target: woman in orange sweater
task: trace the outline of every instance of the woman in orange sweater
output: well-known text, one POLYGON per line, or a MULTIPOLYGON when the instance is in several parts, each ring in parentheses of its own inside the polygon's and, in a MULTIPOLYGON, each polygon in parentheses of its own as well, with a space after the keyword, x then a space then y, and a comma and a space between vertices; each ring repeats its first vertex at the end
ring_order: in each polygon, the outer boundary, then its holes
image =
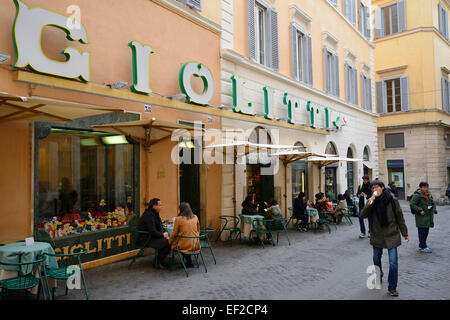
MULTIPOLYGON (((192 211, 190 205, 186 202, 182 202, 180 205, 180 212, 174 223, 174 228, 169 240, 172 250, 176 250, 176 245, 174 239, 176 235, 185 236, 199 236, 200 232, 200 224, 198 218, 192 211)), ((186 267, 193 267, 191 256, 184 253, 191 253, 200 250, 200 242, 198 238, 177 238, 178 247, 182 254, 185 261, 186 267)))

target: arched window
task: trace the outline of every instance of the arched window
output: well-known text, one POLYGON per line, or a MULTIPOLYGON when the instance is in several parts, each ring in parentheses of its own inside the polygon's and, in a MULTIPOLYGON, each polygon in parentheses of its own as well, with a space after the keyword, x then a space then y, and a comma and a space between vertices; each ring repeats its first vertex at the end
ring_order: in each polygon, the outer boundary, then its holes
POLYGON ((370 161, 369 152, 368 146, 365 146, 363 154, 363 160, 366 161, 370 161))
POLYGON ((249 137, 249 142, 260 144, 272 144, 272 141, 269 132, 264 128, 260 126, 257 126, 252 132, 249 137))
POLYGON ((325 153, 327 154, 334 155, 338 155, 337 150, 335 146, 332 142, 329 142, 326 148, 325 153))
POLYGON ((302 142, 298 141, 293 145, 300 148, 297 149, 302 152, 305 152, 306 150, 306 148, 302 142))
POLYGON ((353 152, 351 148, 348 148, 347 154, 347 158, 353 158, 353 152))

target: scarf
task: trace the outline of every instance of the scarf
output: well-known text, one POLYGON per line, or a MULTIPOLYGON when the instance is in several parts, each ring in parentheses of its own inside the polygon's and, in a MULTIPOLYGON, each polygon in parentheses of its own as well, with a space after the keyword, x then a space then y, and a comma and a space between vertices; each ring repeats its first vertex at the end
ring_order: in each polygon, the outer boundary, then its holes
POLYGON ((422 193, 423 195, 426 199, 429 204, 430 202, 430 200, 427 193, 422 193))
POLYGON ((381 226, 388 226, 387 210, 387 206, 390 202, 392 205, 392 209, 395 210, 395 205, 394 200, 390 193, 386 190, 384 190, 381 196, 377 197, 374 201, 373 204, 375 212, 376 215, 381 226))

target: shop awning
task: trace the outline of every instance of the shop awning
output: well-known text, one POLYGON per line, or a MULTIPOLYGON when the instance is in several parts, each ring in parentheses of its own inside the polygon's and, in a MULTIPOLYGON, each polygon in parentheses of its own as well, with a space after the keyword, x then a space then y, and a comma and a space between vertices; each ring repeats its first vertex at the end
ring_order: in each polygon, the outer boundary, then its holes
POLYGON ((101 131, 113 133, 127 136, 140 143, 145 147, 149 148, 150 146, 163 140, 171 137, 174 131, 180 129, 191 131, 195 130, 193 127, 179 124, 154 118, 150 119, 147 119, 135 121, 110 124, 94 126, 93 129, 96 131, 101 131))
POLYGON ((316 153, 303 151, 292 150, 290 151, 279 151, 275 153, 271 154, 271 156, 275 157, 279 157, 281 161, 285 164, 287 164, 303 159, 310 157, 322 158, 326 158, 327 156, 328 155, 316 153))
POLYGON ((245 149, 244 155, 248 155, 257 150, 279 150, 277 151, 295 149, 299 148, 299 147, 287 145, 262 144, 254 143, 247 141, 232 141, 234 142, 206 146, 203 148, 208 149, 217 149, 233 147, 244 147, 245 149))
POLYGON ((364 160, 362 159, 347 158, 341 157, 336 157, 328 155, 327 154, 327 158, 322 158, 316 157, 307 159, 306 161, 317 165, 320 167, 326 166, 337 162, 344 161, 357 162, 361 162, 364 160))
POLYGON ((103 114, 113 112, 124 112, 123 109, 110 108, 99 106, 95 106, 61 101, 36 97, 22 97, 0 92, 0 122, 27 119, 40 122, 49 122, 64 123, 73 121, 75 119, 103 114))

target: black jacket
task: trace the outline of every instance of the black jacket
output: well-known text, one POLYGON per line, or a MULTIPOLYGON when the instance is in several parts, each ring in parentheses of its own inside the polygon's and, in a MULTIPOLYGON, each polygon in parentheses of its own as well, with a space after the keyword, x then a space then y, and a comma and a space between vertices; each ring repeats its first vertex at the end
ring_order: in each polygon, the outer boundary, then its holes
POLYGON ((362 209, 365 207, 365 199, 369 199, 372 195, 372 191, 369 183, 365 184, 363 183, 358 187, 357 196, 359 200, 359 208, 362 209), (359 197, 362 192, 366 193, 366 197, 361 198, 359 197))
MULTIPOLYGON (((153 209, 146 209, 142 216, 140 218, 138 224, 138 231, 145 231, 150 233, 151 240, 148 246, 157 249, 161 249, 169 245, 168 240, 164 238, 164 230, 162 226, 162 222, 158 212, 153 209)), ((143 245, 147 239, 147 235, 143 234, 139 234, 137 240, 136 245, 143 245)))
POLYGON ((297 197, 294 201, 293 213, 293 217, 300 217, 304 215, 305 213, 306 205, 306 201, 303 200, 297 197))

